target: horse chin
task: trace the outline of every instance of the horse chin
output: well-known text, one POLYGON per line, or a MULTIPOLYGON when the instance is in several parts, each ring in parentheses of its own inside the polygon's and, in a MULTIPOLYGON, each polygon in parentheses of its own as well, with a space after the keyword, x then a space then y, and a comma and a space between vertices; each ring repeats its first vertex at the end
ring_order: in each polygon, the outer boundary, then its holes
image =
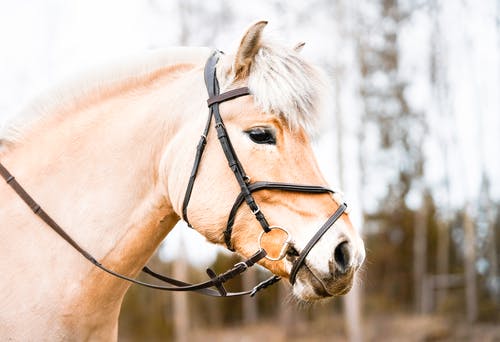
POLYGON ((344 275, 335 277, 328 279, 321 279, 310 271, 307 267, 306 269, 300 271, 295 283, 293 286, 293 293, 296 298, 303 301, 317 301, 347 294, 351 289, 353 284, 354 272, 350 272, 344 275))

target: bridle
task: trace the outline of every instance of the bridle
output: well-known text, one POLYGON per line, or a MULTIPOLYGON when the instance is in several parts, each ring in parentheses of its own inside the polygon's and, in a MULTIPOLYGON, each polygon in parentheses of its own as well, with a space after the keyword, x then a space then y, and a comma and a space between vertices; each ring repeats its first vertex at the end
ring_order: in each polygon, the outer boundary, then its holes
MULTIPOLYGON (((213 117, 218 139, 231 169, 239 185, 241 190, 234 203, 228 217, 226 228, 223 234, 226 245, 229 250, 234 251, 231 241, 232 230, 234 225, 235 217, 240 206, 245 202, 261 226, 263 230, 259 238, 259 246, 261 250, 260 241, 264 233, 269 233, 273 228, 285 231, 288 236, 278 258, 265 257, 275 261, 283 258, 290 242, 290 234, 285 228, 278 226, 270 226, 263 213, 257 204, 252 194, 257 191, 266 189, 317 194, 328 193, 335 193, 330 189, 322 186, 275 182, 267 182, 263 181, 251 182, 235 152, 219 111, 219 104, 243 96, 251 95, 248 87, 237 88, 220 94, 216 71, 216 65, 220 55, 220 51, 215 51, 207 61, 204 72, 205 82, 209 97, 207 101, 209 108, 209 116, 203 133, 198 144, 194 163, 184 199, 182 211, 184 220, 189 224, 187 216, 187 209, 200 163, 213 117)), ((312 248, 340 216, 345 212, 347 205, 343 202, 335 212, 318 231, 309 242, 293 264, 290 276, 290 282, 294 284, 297 272, 304 262, 305 258, 312 248)))
MULTIPOLYGON (((215 51, 207 61, 204 72, 205 82, 209 97, 207 101, 209 109, 209 116, 204 130, 197 147, 194 163, 184 198, 182 210, 183 219, 190 225, 187 215, 187 210, 213 118, 218 139, 231 169, 240 187, 241 192, 237 197, 229 214, 224 236, 224 240, 228 248, 234 252, 231 241, 232 230, 237 212, 241 205, 245 202, 263 229, 259 237, 259 250, 246 260, 237 263, 230 269, 217 275, 212 269, 207 269, 207 273, 210 279, 204 282, 196 284, 191 284, 156 273, 146 266, 142 271, 170 285, 166 286, 143 282, 116 272, 104 266, 67 234, 37 203, 23 188, 4 166, 0 162, 0 174, 19 196, 32 210, 38 216, 59 235, 95 266, 111 275, 135 284, 154 289, 170 291, 192 291, 211 296, 220 297, 228 297, 248 295, 252 296, 259 291, 279 281, 280 277, 275 275, 256 285, 252 290, 237 292, 228 292, 224 287, 224 283, 242 273, 262 259, 266 258, 276 261, 284 258, 291 243, 290 233, 285 228, 278 226, 270 226, 266 218, 260 209, 252 194, 257 191, 264 189, 315 194, 334 193, 331 189, 322 186, 260 181, 251 183, 242 166, 234 150, 219 111, 220 103, 251 94, 248 87, 237 88, 220 94, 216 73, 216 65, 220 55, 220 51, 215 51), (262 236, 275 228, 286 233, 287 238, 282 247, 278 257, 269 257, 261 245, 262 236)), ((305 259, 310 251, 321 238, 345 212, 347 205, 342 203, 310 240, 293 263, 289 279, 290 283, 294 285, 299 268, 305 264, 305 259)))

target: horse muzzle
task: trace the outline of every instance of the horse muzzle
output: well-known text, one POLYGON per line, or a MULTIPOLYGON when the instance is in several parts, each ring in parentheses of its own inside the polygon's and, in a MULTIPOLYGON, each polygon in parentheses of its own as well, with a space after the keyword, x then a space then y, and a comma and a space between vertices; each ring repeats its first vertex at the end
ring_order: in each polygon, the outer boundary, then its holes
POLYGON ((365 251, 363 243, 360 239, 355 241, 349 239, 344 237, 338 241, 329 256, 327 261, 317 256, 312 256, 312 261, 308 258, 302 257, 306 248, 300 253, 295 254, 295 256, 287 255, 287 261, 292 264, 292 269, 290 275, 290 282, 293 286, 295 295, 299 298, 305 300, 313 300, 342 295, 348 293, 352 286, 355 274, 365 260, 365 251), (317 264, 321 261, 321 265, 317 264))

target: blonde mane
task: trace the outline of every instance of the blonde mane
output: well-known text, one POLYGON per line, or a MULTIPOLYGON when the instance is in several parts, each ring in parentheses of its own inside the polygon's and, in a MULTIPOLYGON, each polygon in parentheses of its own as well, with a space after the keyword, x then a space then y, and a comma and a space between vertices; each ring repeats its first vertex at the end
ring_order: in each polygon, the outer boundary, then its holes
POLYGON ((85 70, 42 93, 17 114, 0 123, 0 152, 3 145, 13 144, 20 141, 29 128, 49 115, 58 112, 67 112, 80 103, 96 100, 106 94, 111 94, 123 89, 124 84, 129 85, 140 84, 155 77, 170 66, 177 63, 200 64, 206 59, 210 52, 209 48, 176 47, 149 51, 140 55, 128 57, 126 61, 113 61, 91 70, 85 70))
MULTIPOLYGON (((123 62, 109 64, 91 71, 82 72, 71 80, 51 89, 40 96, 15 116, 0 125, 0 153, 4 146, 18 142, 34 123, 55 112, 68 112, 84 99, 96 99, 104 93, 109 94, 120 90, 124 84, 139 84, 152 77, 174 63, 192 63, 203 64, 210 52, 210 48, 188 48, 184 47, 155 50, 123 62)), ((264 41, 255 57, 249 77, 248 83, 257 104, 265 112, 274 114, 285 120, 292 129, 303 128, 311 135, 318 130, 320 114, 329 98, 328 83, 325 76, 317 69, 302 58, 297 51, 269 41, 264 41)), ((232 77, 231 73, 226 73, 227 77, 232 77)), ((228 85, 234 80, 230 78, 228 85)))

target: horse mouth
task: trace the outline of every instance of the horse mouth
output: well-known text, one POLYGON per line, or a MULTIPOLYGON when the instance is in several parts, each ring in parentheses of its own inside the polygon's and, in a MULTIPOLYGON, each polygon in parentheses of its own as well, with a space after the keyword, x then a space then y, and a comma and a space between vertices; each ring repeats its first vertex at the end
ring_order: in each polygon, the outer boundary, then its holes
POLYGON ((295 285, 294 288, 294 294, 300 299, 308 301, 311 300, 320 300, 347 294, 352 288, 354 276, 354 269, 344 274, 338 274, 328 278, 323 278, 316 274, 308 265, 304 265, 300 271, 297 279, 302 285, 298 287, 298 291, 295 291, 295 285))

